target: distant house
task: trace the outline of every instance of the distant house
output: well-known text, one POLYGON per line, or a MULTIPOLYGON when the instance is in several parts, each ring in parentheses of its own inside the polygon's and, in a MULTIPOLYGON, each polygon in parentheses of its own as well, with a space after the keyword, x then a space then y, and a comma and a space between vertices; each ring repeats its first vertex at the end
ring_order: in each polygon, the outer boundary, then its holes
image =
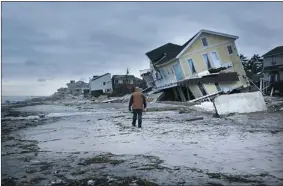
POLYGON ((67 83, 67 92, 70 94, 75 95, 75 96, 84 94, 85 91, 89 89, 89 84, 82 81, 75 82, 74 80, 71 80, 70 83, 67 83))
POLYGON ((283 93, 283 50, 283 46, 279 46, 271 50, 262 56, 263 57, 263 61, 264 71, 263 69, 264 76, 264 80, 269 82, 269 83, 273 84, 274 88, 278 90, 282 93, 283 93))
POLYGON ((271 81, 279 81, 283 80, 283 46, 279 46, 275 48, 263 55, 264 75, 265 79, 269 79, 271 81))
POLYGON ((114 91, 116 95, 122 95, 131 93, 133 91, 134 87, 138 86, 139 87, 143 89, 146 88, 146 82, 141 79, 137 78, 133 75, 113 75, 112 77, 112 81, 113 91, 114 91))
POLYGON ((66 88, 60 87, 62 88, 57 89, 57 92, 62 95, 67 93, 68 89, 66 88))
POLYGON ((92 96, 96 96, 96 97, 104 93, 111 93, 113 91, 111 79, 111 74, 109 73, 107 73, 100 76, 94 76, 90 79, 89 84, 90 92, 92 96))

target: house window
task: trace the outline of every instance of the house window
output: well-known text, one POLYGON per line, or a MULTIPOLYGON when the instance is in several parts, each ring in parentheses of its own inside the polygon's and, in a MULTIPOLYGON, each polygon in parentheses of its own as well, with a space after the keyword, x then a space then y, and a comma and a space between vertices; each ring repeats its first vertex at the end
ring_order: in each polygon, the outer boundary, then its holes
POLYGON ((231 55, 232 53, 233 55, 233 50, 231 45, 227 46, 228 53, 231 55))
POLYGON ((218 83, 215 83, 215 85, 218 91, 221 91, 221 88, 218 83))
POLYGON ((106 82, 103 82, 103 85, 106 85, 106 82))
POLYGON ((165 79, 167 76, 165 69, 162 69, 161 71, 162 73, 162 75, 165 79))
POLYGON ((190 59, 188 61, 190 68, 190 69, 193 74, 196 73, 195 67, 194 66, 193 61, 194 60, 190 59))
POLYGON ((208 43, 206 38, 204 38, 206 37, 202 38, 202 43, 204 47, 208 46, 208 43))
POLYGON ((118 84, 118 80, 115 80, 115 83, 118 84))
POLYGON ((203 54, 203 57, 205 61, 207 68, 207 69, 211 69, 212 68, 209 58, 207 54, 203 54))
POLYGON ((277 81, 277 74, 272 74, 268 75, 270 76, 270 81, 273 82, 277 81))

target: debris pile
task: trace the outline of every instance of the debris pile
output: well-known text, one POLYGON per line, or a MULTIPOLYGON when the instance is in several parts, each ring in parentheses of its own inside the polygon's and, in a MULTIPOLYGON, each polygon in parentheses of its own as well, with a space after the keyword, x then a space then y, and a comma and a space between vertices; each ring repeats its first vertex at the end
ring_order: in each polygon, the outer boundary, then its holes
POLYGON ((99 97, 95 99, 96 104, 97 103, 100 103, 105 101, 109 99, 107 95, 100 95, 99 97))
POLYGON ((198 110, 200 110, 210 112, 215 112, 215 108, 213 104, 213 102, 205 101, 207 102, 203 102, 200 104, 192 106, 198 110))

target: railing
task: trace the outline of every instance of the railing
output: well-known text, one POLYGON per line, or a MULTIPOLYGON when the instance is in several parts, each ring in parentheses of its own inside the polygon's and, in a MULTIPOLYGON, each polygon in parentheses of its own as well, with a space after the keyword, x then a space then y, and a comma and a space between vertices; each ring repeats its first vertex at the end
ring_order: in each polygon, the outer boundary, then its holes
POLYGON ((260 78, 260 91, 265 95, 266 95, 269 87, 270 87, 271 83, 269 78, 260 78))
POLYGON ((156 87, 159 89, 166 87, 170 87, 175 85, 177 82, 176 77, 172 75, 171 76, 163 77, 165 78, 154 81, 156 82, 156 87))

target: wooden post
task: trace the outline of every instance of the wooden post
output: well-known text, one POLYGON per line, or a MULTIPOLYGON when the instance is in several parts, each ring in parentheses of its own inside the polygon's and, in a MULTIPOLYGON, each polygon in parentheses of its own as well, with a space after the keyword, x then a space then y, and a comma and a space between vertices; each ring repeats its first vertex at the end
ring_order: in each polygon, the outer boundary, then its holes
POLYGON ((179 85, 177 88, 179 92, 182 102, 185 102, 186 100, 185 96, 181 87, 179 85))
POLYGON ((262 88, 263 84, 262 86, 263 80, 261 77, 260 82, 260 90, 264 95, 262 88))
POLYGON ((186 85, 185 88, 186 86, 186 91, 188 99, 188 102, 190 100, 189 87, 187 83, 186 85))
POLYGON ((176 90, 174 86, 172 89, 176 100, 179 101, 177 90, 176 90))
POLYGON ((272 87, 270 95, 272 97, 274 89, 274 87, 272 87))

